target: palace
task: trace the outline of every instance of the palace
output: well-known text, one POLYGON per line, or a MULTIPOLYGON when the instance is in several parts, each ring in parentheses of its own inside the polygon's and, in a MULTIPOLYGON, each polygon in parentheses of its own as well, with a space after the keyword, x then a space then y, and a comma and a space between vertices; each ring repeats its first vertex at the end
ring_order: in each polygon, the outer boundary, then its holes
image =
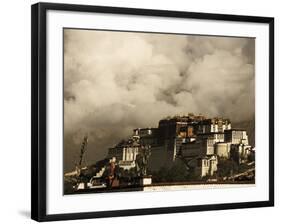
POLYGON ((254 151, 249 144, 246 130, 240 129, 232 129, 230 120, 222 118, 207 118, 201 115, 189 114, 185 116, 178 116, 170 117, 160 120, 157 128, 140 128, 134 129, 132 135, 129 139, 121 141, 115 147, 108 149, 108 158, 115 157, 119 166, 124 169, 130 170, 136 166, 136 158, 141 149, 145 147, 149 148, 151 154, 149 158, 148 165, 148 170, 156 171, 163 167, 170 167, 177 162, 184 160, 185 164, 194 168, 196 175, 201 177, 208 176, 212 176, 217 170, 218 158, 227 159, 231 159, 237 162, 238 164, 246 162, 250 154, 254 151))

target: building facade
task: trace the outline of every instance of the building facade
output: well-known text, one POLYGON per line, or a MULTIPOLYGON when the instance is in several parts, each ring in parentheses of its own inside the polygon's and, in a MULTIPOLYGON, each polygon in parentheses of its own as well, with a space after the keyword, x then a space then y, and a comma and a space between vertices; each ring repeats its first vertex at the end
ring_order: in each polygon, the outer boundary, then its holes
POLYGON ((191 113, 186 116, 180 116, 170 117, 160 120, 157 128, 140 128, 134 129, 132 137, 126 141, 122 141, 114 147, 109 149, 108 156, 116 158, 120 166, 126 169, 134 168, 136 159, 141 147, 150 146, 151 152, 148 167, 151 170, 159 170, 162 166, 169 167, 179 158, 189 160, 193 158, 198 161, 195 166, 196 173, 202 177, 213 174, 217 170, 218 158, 227 159, 234 158, 237 162, 242 163, 246 161, 247 156, 251 150, 248 140, 247 131, 240 129, 232 129, 230 120, 222 118, 214 118, 210 119, 200 115, 196 116, 191 113))

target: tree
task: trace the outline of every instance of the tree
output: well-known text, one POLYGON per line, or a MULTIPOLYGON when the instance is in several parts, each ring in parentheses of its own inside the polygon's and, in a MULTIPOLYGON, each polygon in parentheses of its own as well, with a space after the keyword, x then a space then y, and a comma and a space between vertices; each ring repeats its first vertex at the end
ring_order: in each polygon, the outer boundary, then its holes
POLYGON ((158 183, 162 183, 167 182, 165 183, 179 182, 188 181, 188 173, 186 168, 184 164, 180 162, 175 164, 169 168, 165 167, 161 167, 158 171, 154 172, 152 172, 153 182, 158 183))
POLYGON ((218 177, 223 177, 230 176, 238 172, 239 167, 237 163, 236 162, 232 160, 222 159, 220 158, 218 162, 218 168, 217 173, 218 177))

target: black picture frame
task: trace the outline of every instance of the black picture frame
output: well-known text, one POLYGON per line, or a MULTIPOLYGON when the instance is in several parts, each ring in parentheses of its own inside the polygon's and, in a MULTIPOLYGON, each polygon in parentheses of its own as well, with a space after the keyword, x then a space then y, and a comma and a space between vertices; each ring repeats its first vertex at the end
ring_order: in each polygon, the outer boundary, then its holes
POLYGON ((65 4, 43 3, 32 4, 31 19, 31 26, 32 24, 31 37, 32 44, 31 49, 31 67, 32 87, 31 91, 32 95, 31 116, 32 137, 31 144, 32 149, 31 162, 31 174, 32 178, 31 183, 31 218, 38 221, 46 221, 78 219, 109 217, 156 214, 214 210, 262 207, 274 206, 274 18, 268 17, 263 17, 219 14, 201 13, 178 11, 171 11, 144 9, 111 7, 65 4), (107 211, 76 213, 47 215, 46 213, 46 131, 47 126, 46 113, 47 108, 46 101, 46 12, 49 10, 57 10, 81 12, 93 12, 117 14, 148 16, 159 17, 201 19, 209 20, 260 23, 269 25, 269 86, 269 184, 269 200, 264 201, 203 205, 189 206, 166 207, 107 211))

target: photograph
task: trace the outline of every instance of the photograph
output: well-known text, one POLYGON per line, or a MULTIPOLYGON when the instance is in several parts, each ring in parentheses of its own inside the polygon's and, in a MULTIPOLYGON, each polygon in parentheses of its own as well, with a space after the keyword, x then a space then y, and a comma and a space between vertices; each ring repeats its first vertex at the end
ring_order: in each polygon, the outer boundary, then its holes
POLYGON ((137 191, 164 191, 198 189, 255 187, 255 41, 255 37, 202 35, 194 33, 162 33, 138 31, 90 29, 63 27, 63 174, 63 191, 64 195, 73 194, 107 193, 137 191))

